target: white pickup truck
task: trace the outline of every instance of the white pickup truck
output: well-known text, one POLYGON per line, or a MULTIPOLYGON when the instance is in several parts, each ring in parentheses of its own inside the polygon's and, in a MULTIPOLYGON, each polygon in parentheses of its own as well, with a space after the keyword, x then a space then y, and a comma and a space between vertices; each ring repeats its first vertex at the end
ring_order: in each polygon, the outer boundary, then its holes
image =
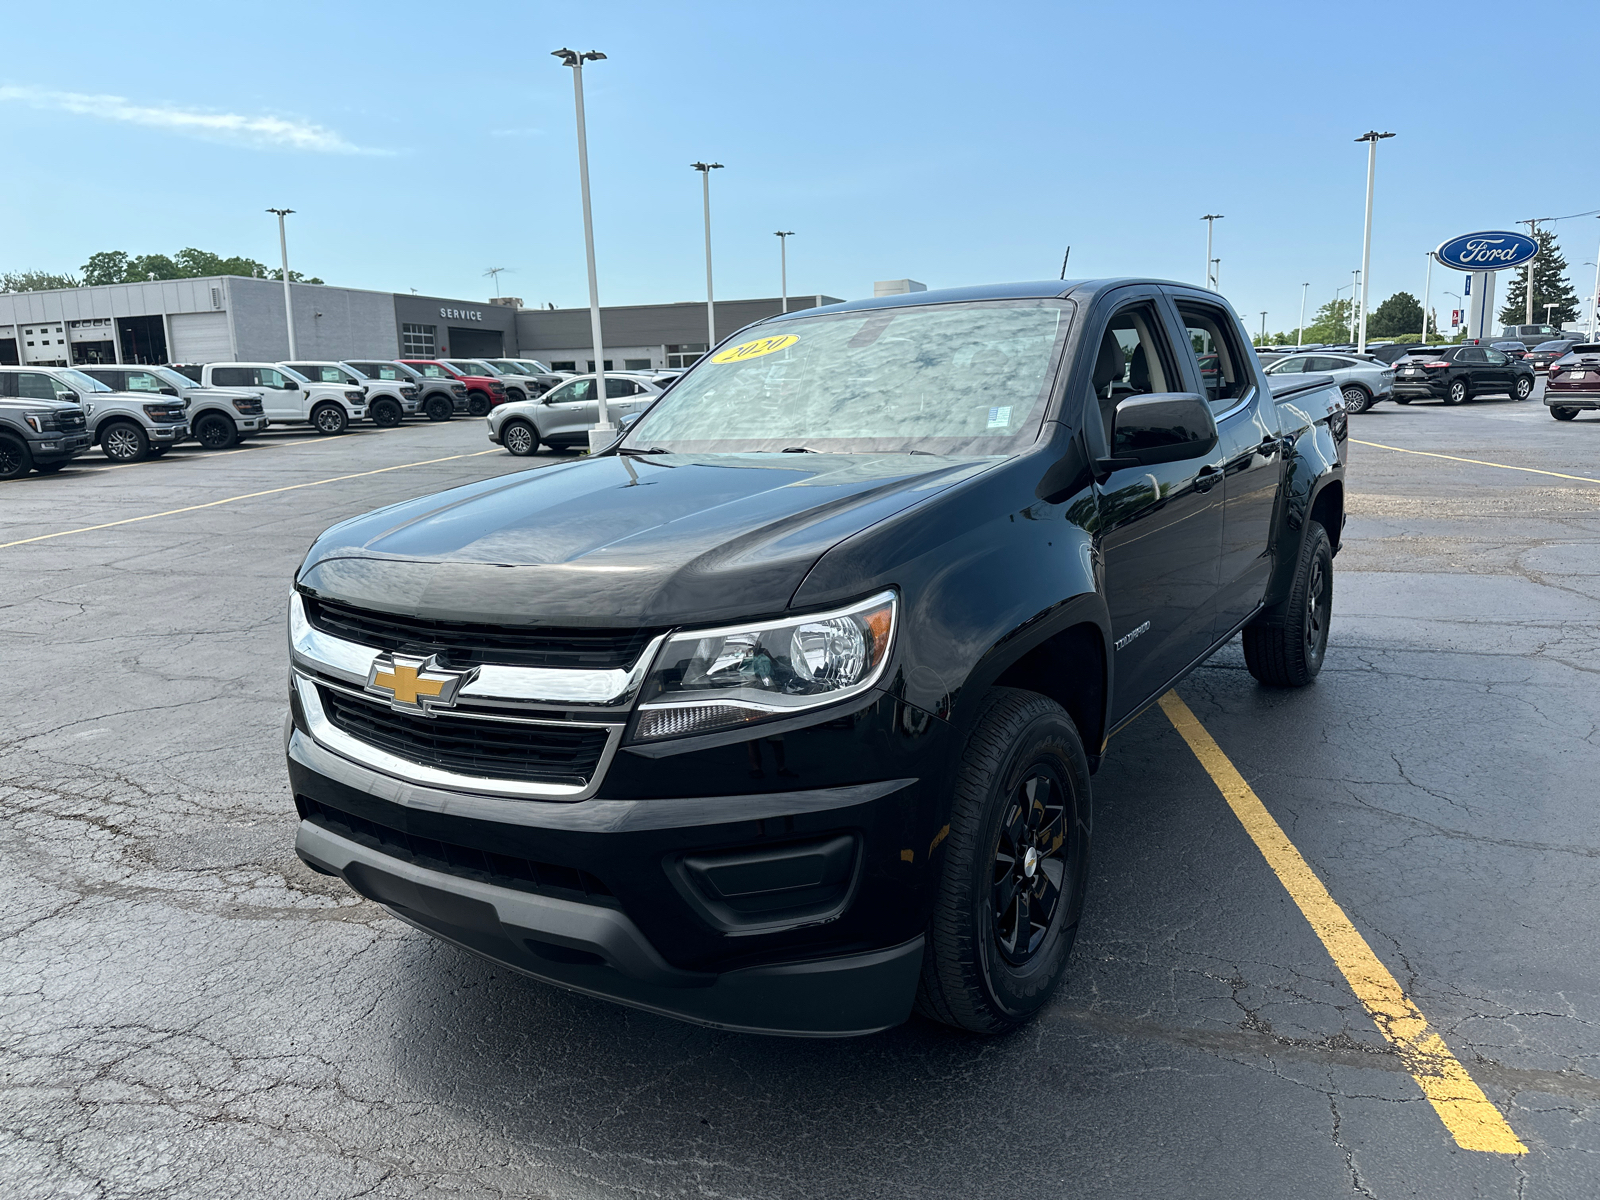
POLYGON ((367 398, 363 389, 342 384, 315 382, 289 367, 271 363, 210 363, 200 368, 199 382, 206 387, 242 388, 256 392, 262 400, 265 415, 271 425, 310 424, 321 434, 344 434, 351 421, 365 418, 367 398))
POLYGON ((345 362, 309 360, 282 364, 315 382, 341 384, 361 388, 366 395, 369 421, 376 426, 388 428, 399 425, 405 416, 415 416, 419 409, 419 389, 412 383, 370 377, 353 364, 345 362))

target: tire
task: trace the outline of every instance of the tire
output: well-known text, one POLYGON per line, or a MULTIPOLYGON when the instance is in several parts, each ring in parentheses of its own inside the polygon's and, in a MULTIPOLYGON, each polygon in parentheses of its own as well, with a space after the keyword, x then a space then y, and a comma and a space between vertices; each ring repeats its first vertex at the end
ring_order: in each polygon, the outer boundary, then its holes
POLYGON ((916 1002, 918 1011, 935 1021, 977 1033, 999 1033, 1022 1024, 1047 1002, 1063 974, 1075 939, 1087 885, 1091 806, 1088 764, 1077 729, 1064 709, 1039 693, 997 687, 985 695, 955 774, 949 830, 916 1002))
POLYGON ((326 402, 315 407, 311 414, 311 423, 318 433, 331 436, 345 433, 348 427, 348 414, 338 403, 326 402))
POLYGON ((1302 687, 1312 682, 1323 665, 1329 632, 1333 586, 1331 545, 1322 524, 1310 520, 1306 524, 1295 573, 1287 599, 1266 612, 1243 631, 1243 644, 1248 671, 1262 684, 1273 687, 1302 687))
POLYGON ((1371 397, 1363 388, 1352 386, 1346 386, 1342 392, 1346 414, 1358 414, 1367 410, 1372 404, 1371 397))
POLYGON ((42 475, 52 475, 56 474, 62 470, 67 463, 62 461, 45 464, 34 463, 33 470, 42 475))
POLYGON ((1444 405, 1457 405, 1470 398, 1470 391, 1465 379, 1458 377, 1449 383, 1446 395, 1443 400, 1444 405))
POLYGON ((222 413, 212 412, 201 415, 194 427, 194 435, 199 444, 206 450, 223 450, 231 448, 240 440, 236 424, 222 413))
POLYGON ((425 401, 424 410, 430 421, 437 422, 450 420, 454 411, 453 404, 448 398, 436 394, 425 401))
POLYGON ((146 460, 150 455, 149 440, 144 430, 135 423, 127 421, 115 421, 106 426, 101 432, 100 441, 101 447, 107 458, 120 463, 131 463, 146 460))
POLYGON ((1412 402, 1410 397, 1395 397, 1395 403, 1402 405, 1408 405, 1412 402))
POLYGON ((401 405, 393 399, 383 398, 375 402, 369 410, 369 415, 374 425, 383 428, 391 428, 397 426, 401 423, 404 414, 401 405))
POLYGON ((1526 401, 1534 390, 1534 380, 1526 376, 1518 376, 1513 382, 1512 395, 1516 401, 1526 401))
POLYGON ((0 433, 0 480, 12 480, 26 475, 34 467, 31 451, 24 440, 9 434, 0 433))
POLYGON ((512 455, 520 457, 531 456, 540 449, 540 439, 534 427, 526 421, 514 420, 506 423, 501 430, 501 442, 512 455))
POLYGON ((519 388, 508 388, 507 393, 507 402, 523 402, 529 397, 519 388))
POLYGON ((1571 407, 1559 406, 1551 406, 1550 411, 1553 418, 1559 421, 1570 421, 1574 420, 1578 413, 1577 409, 1571 407))
POLYGON ((480 392, 469 392, 468 415, 475 417, 481 417, 486 415, 492 406, 489 397, 480 392))

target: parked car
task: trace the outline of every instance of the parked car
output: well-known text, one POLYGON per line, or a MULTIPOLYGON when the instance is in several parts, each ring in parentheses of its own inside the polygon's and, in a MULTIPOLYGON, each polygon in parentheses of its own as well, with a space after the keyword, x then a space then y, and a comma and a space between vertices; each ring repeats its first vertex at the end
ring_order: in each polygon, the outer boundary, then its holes
POLYGON ((414 385, 398 380, 386 380, 368 377, 352 364, 333 361, 306 361, 284 364, 314 382, 360 387, 365 394, 368 419, 376 426, 388 428, 399 425, 405 416, 417 414, 419 407, 419 391, 414 385))
MULTIPOLYGON (((598 422, 598 403, 594 375, 582 375, 567 381, 538 399, 499 406, 488 414, 488 435, 491 442, 504 445, 514 456, 534 455, 542 445, 555 449, 577 449, 588 445, 588 431, 598 422)), ((609 420, 618 425, 624 417, 644 411, 663 390, 662 386, 634 375, 606 373, 606 392, 609 420)))
POLYGON ((433 422, 448 420, 456 413, 467 413, 469 405, 467 387, 445 371, 431 376, 404 362, 379 360, 350 360, 345 363, 370 379, 409 383, 417 389, 419 410, 433 422))
POLYGON ((1561 358, 1549 365, 1543 400, 1554 418, 1561 421, 1573 420, 1579 411, 1600 409, 1600 343, 1577 343, 1561 358))
POLYGON ((1397 403, 1408 404, 1417 399, 1438 399, 1448 406, 1483 395, 1504 394, 1523 401, 1531 395, 1535 385, 1534 372, 1524 364, 1489 346, 1461 345, 1415 352, 1397 361, 1393 395, 1397 403))
POLYGON ((1515 340, 1521 342, 1525 347, 1530 349, 1540 344, 1563 336, 1563 332, 1560 328, 1550 324, 1528 324, 1502 327, 1501 336, 1502 340, 1515 340))
POLYGON ((506 379, 508 388, 508 402, 534 398, 567 379, 571 375, 556 372, 535 360, 509 359, 489 359, 483 361, 506 379))
POLYGON ((503 380, 492 373, 485 375, 471 375, 443 360, 398 360, 404 364, 413 367, 422 374, 431 378, 439 378, 461 383, 467 392, 467 412, 473 416, 485 416, 493 406, 504 402, 506 398, 506 386, 503 380))
POLYGON ((506 403, 528 399, 539 393, 533 378, 522 373, 520 369, 513 371, 491 365, 487 360, 452 359, 443 361, 468 378, 487 378, 499 381, 504 389, 504 397, 491 403, 506 403))
POLYGON ((1340 389, 1346 411, 1352 414, 1362 413, 1381 401, 1394 399, 1395 370, 1381 362, 1355 355, 1340 355, 1319 352, 1313 355, 1292 355, 1265 367, 1266 373, 1273 377, 1296 374, 1315 374, 1330 376, 1340 389))
POLYGON ((170 368, 159 366, 107 366, 89 365, 78 369, 116 391, 127 391, 174 397, 183 400, 193 436, 200 445, 211 450, 228 449, 252 434, 265 430, 268 424, 259 395, 249 390, 206 388, 195 383, 193 379, 170 368))
POLYGON ((84 408, 72 391, 44 372, 0 368, 0 481, 21 478, 31 470, 51 475, 91 447, 84 408))
POLYGON ((27 367, 0 367, 0 371, 16 372, 18 393, 22 396, 42 397, 48 388, 58 398, 82 402, 90 444, 99 445, 106 457, 122 464, 160 456, 189 437, 190 428, 182 401, 174 397, 117 391, 72 367, 27 367))
POLYGON ((1390 343, 1374 349, 1369 345, 1369 357, 1386 365, 1392 365, 1403 357, 1429 349, 1443 349, 1446 345, 1428 346, 1412 343, 1390 343))
POLYGON ((1500 351, 1517 360, 1525 359, 1529 352, 1528 347, 1520 341, 1513 340, 1491 342, 1491 347, 1500 351))
POLYGON ((1523 362, 1537 372, 1544 372, 1553 362, 1569 353, 1574 346, 1582 343, 1582 338, 1562 338, 1539 343, 1528 352, 1523 362))
POLYGON ((272 425, 309 424, 321 434, 335 435, 344 433, 351 422, 366 416, 366 399, 364 391, 346 384, 314 382, 293 369, 277 363, 212 363, 200 368, 200 379, 204 386, 236 388, 252 391, 261 397, 266 417, 272 425))
POLYGON ((1321 375, 1263 377, 1239 319, 1219 294, 1171 283, 1120 280, 992 286, 876 298, 768 318, 710 351, 605 452, 392 505, 324 531, 297 569, 289 602, 290 718, 284 732, 300 859, 439 937, 550 983, 727 1030, 816 1035, 860 1034, 896 1025, 912 1012, 985 1034, 1016 1027, 1048 1003, 1074 943, 1090 874, 1091 783, 1110 739, 1242 629, 1245 664, 1268 687, 1309 684, 1323 664, 1343 520, 1347 419, 1338 390, 1321 375))

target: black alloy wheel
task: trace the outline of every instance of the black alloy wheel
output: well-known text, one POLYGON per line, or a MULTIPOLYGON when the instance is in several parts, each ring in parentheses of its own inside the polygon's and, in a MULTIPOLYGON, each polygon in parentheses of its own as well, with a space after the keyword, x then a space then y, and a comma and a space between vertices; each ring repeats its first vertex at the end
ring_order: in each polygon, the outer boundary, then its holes
POLYGON ((1358 414, 1367 410, 1371 405, 1371 399, 1369 395, 1363 388, 1351 385, 1344 388, 1342 394, 1345 409, 1348 414, 1358 414))
POLYGON ((196 439, 203 448, 210 450, 224 450, 232 447, 239 439, 237 427, 232 420, 220 413, 212 412, 202 415, 195 425, 194 432, 196 439))
POLYGON ((1447 405, 1457 405, 1465 401, 1469 394, 1466 379, 1458 377, 1449 383, 1447 392, 1443 402, 1447 405))
POLYGON ((336 403, 329 402, 320 405, 311 413, 311 422, 318 432, 325 435, 342 435, 348 427, 348 417, 344 409, 336 403))
POLYGON ((536 454, 540 445, 540 439, 531 425, 521 419, 507 422, 501 431, 502 444, 512 455, 521 457, 536 454))
POLYGON ((149 456, 150 449, 149 440, 144 430, 132 422, 118 421, 107 426, 101 434, 101 448, 108 458, 120 463, 130 463, 142 461, 149 456))
POLYGON ((381 398, 374 403, 369 412, 373 424, 378 427, 389 428, 400 425, 403 417, 403 409, 397 401, 387 398, 381 398))
POLYGON ((993 863, 993 934, 999 953, 1012 965, 1021 966, 1033 957, 1050 931, 1062 898, 1062 886, 1068 868, 1062 853, 1067 841, 1063 793, 1053 774, 1039 768, 1021 783, 1014 793, 1001 825, 993 863))
POLYGON ((482 417, 489 412, 491 405, 490 399, 484 394, 480 392, 472 392, 469 399, 468 414, 474 417, 482 417))
POLYGON ((524 402, 527 398, 526 394, 519 388, 507 388, 507 403, 524 402))
POLYGON ((25 441, 10 434, 0 433, 0 480, 9 480, 19 478, 27 474, 33 465, 31 452, 25 441))
POLYGON ((1248 670, 1262 684, 1274 687, 1302 687, 1313 681, 1323 665, 1329 636, 1333 593, 1332 550, 1326 531, 1318 521, 1307 521, 1288 598, 1264 612, 1243 630, 1243 646, 1248 670))
POLYGON ((1576 408, 1561 406, 1551 406, 1550 411, 1553 418, 1559 421, 1573 421, 1579 412, 1576 408))
POLYGON ((439 395, 435 395, 428 399, 425 405, 425 411, 430 421, 439 422, 451 420, 454 410, 453 403, 446 397, 439 395))
POLYGON ((1527 376, 1518 376, 1514 382, 1513 395, 1517 401, 1526 401, 1534 389, 1534 380, 1527 376))

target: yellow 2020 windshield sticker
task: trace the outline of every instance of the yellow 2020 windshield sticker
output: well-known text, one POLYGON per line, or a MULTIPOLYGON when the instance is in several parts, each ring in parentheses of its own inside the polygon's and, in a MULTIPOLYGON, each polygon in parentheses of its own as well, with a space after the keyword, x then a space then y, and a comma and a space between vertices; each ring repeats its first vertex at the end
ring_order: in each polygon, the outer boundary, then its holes
POLYGON ((716 364, 727 364, 736 363, 770 354, 795 344, 800 339, 795 335, 783 335, 763 338, 742 344, 717 353, 711 361, 716 364))

